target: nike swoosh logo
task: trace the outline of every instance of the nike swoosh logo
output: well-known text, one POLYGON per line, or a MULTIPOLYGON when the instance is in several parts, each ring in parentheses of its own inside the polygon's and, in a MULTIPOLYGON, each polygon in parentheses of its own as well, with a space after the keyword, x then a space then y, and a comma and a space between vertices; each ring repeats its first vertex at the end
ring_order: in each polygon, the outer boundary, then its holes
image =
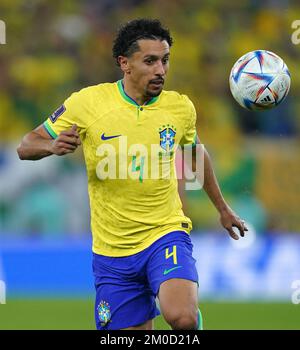
POLYGON ((173 271, 182 267, 183 266, 177 266, 169 269, 165 269, 163 273, 163 275, 166 275, 173 271))
POLYGON ((112 139, 118 137, 122 136, 120 135, 107 136, 106 137, 104 132, 101 136, 101 139, 105 141, 106 140, 112 139))

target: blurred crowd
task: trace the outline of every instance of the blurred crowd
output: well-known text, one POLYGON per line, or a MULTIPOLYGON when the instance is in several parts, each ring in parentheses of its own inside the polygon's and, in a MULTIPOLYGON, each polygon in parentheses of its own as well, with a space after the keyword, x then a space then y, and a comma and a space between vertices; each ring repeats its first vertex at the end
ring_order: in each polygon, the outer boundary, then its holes
MULTIPOLYGON (((6 22, 6 44, 0 46, 0 234, 50 235, 68 233, 81 235, 89 232, 89 215, 86 179, 83 160, 81 152, 64 158, 53 157, 39 162, 20 162, 15 151, 16 146, 24 134, 40 124, 73 92, 86 86, 120 79, 121 75, 112 58, 111 47, 117 28, 126 21, 138 17, 159 18, 171 31, 175 41, 171 51, 170 70, 166 88, 185 93, 194 101, 198 114, 197 130, 200 138, 211 154, 219 181, 226 197, 234 209, 260 233, 268 231, 289 232, 300 232, 300 217, 298 213, 300 160, 299 155, 300 77, 299 73, 300 45, 294 45, 291 40, 292 22, 300 18, 300 5, 298 1, 276 0, 233 0, 229 2, 205 0, 88 0, 84 1, 0 0, 0 19, 6 22), (283 104, 268 112, 248 112, 237 105, 230 94, 228 83, 229 73, 234 62, 245 53, 256 49, 265 49, 275 52, 284 59, 291 73, 292 87, 289 95, 283 104)), ((185 211, 192 218, 195 229, 206 230, 219 228, 216 212, 203 191, 188 191, 183 194, 185 211)))

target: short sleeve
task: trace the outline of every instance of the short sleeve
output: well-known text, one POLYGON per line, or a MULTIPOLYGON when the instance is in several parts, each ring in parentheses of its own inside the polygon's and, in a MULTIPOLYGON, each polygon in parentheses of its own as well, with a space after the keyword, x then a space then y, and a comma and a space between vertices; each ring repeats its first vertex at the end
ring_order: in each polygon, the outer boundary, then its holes
POLYGON ((180 146, 189 145, 193 146, 196 145, 197 138, 196 123, 197 116, 196 115, 196 111, 194 106, 192 102, 189 98, 185 96, 186 104, 187 102, 187 107, 186 124, 184 133, 180 141, 180 146))
POLYGON ((51 137, 55 138, 63 131, 71 128, 74 123, 78 126, 78 131, 81 137, 84 133, 85 135, 86 125, 84 115, 86 114, 87 106, 86 107, 87 101, 81 91, 74 93, 46 120, 43 125, 46 130, 51 137))

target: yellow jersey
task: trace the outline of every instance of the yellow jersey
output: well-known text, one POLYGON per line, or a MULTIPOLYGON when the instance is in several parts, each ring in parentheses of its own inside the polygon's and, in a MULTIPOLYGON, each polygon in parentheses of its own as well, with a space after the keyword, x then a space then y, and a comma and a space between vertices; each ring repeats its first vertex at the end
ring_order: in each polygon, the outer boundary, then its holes
POLYGON ((71 128, 72 124, 77 124, 82 144, 87 170, 91 217, 91 228, 93 240, 93 253, 114 257, 131 255, 141 251, 169 232, 180 230, 189 233, 192 227, 191 220, 184 215, 178 192, 175 165, 175 153, 178 145, 194 144, 196 139, 196 114, 194 106, 187 96, 171 91, 162 91, 159 96, 153 98, 143 105, 139 105, 125 93, 122 81, 112 83, 105 83, 85 88, 72 94, 44 123, 44 127, 54 139, 63 131, 71 128))

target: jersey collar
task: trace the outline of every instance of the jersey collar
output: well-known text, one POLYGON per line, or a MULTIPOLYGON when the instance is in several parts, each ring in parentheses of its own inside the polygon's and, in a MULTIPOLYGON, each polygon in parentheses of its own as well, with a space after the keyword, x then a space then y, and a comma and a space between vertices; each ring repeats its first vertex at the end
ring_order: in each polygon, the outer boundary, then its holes
MULTIPOLYGON (((141 106, 133 99, 129 96, 128 96, 124 90, 123 80, 118 80, 117 83, 118 89, 123 99, 129 103, 137 107, 141 106)), ((156 96, 147 101, 143 106, 150 105, 154 103, 158 100, 159 96, 156 96)))

